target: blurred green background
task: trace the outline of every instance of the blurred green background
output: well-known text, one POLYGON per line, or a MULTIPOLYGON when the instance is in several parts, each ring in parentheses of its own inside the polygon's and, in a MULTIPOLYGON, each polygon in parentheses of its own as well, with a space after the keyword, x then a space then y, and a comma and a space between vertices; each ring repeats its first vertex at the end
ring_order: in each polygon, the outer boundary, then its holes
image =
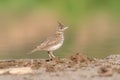
POLYGON ((104 57, 111 54, 120 54, 120 4, 120 0, 0 0, 0 59, 7 59, 34 58, 47 58, 48 56, 46 52, 37 52, 33 54, 29 55, 26 54, 29 52, 42 42, 46 37, 54 33, 55 30, 57 25, 57 21, 61 21, 64 25, 69 26, 69 28, 65 33, 65 41, 63 46, 58 50, 54 52, 56 56, 61 57, 67 57, 74 54, 78 52, 85 54, 90 57, 97 57, 99 58, 104 57))

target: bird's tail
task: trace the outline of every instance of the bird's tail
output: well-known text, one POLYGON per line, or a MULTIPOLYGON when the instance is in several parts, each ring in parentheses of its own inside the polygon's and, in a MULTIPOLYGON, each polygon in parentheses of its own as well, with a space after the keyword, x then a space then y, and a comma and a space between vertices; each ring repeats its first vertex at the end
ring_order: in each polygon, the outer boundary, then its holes
POLYGON ((31 54, 37 51, 38 51, 37 47, 36 49, 34 49, 30 52, 26 54, 31 54))

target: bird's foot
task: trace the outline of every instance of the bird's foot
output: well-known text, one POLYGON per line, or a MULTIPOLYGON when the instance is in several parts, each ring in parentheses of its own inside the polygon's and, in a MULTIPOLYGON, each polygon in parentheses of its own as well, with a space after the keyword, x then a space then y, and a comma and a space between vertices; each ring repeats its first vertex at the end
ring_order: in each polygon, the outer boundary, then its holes
POLYGON ((51 57, 50 59, 46 59, 46 62, 52 61, 53 59, 51 57))

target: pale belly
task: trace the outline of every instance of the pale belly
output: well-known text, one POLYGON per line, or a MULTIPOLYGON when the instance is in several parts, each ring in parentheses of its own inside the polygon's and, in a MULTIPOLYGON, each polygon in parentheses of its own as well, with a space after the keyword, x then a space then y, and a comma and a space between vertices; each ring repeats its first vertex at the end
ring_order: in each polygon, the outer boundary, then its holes
POLYGON ((58 49, 62 46, 63 42, 62 40, 62 42, 49 48, 49 51, 53 51, 58 49))

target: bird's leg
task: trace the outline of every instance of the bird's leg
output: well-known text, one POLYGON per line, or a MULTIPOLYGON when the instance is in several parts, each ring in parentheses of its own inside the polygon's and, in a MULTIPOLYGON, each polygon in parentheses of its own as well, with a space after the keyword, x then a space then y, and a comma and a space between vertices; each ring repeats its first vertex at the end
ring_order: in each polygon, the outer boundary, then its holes
POLYGON ((52 58, 56 58, 55 57, 52 51, 50 51, 50 53, 52 57, 52 58))
POLYGON ((48 52, 49 58, 52 59, 52 56, 49 50, 48 52))
POLYGON ((52 60, 56 57, 54 56, 52 51, 48 51, 48 54, 50 58, 49 60, 51 61, 52 60))

